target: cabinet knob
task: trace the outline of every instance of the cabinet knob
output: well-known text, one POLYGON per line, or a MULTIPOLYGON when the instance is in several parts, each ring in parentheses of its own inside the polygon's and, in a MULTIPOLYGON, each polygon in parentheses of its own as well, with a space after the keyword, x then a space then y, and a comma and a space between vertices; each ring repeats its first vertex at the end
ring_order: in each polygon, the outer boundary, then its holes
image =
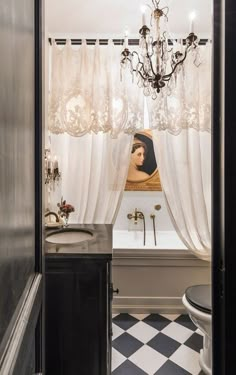
POLYGON ((114 293, 119 294, 119 289, 118 288, 116 289, 112 289, 113 295, 114 293))

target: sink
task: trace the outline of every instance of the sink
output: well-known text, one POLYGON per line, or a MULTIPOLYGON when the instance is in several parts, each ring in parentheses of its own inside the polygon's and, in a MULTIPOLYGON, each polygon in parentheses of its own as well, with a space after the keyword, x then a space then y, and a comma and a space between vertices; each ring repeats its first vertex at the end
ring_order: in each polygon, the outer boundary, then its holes
POLYGON ((76 244, 84 241, 91 240, 93 237, 93 233, 87 230, 81 229, 69 228, 65 228, 57 232, 52 233, 47 236, 45 240, 47 243, 56 244, 60 244, 64 245, 69 244, 76 244))

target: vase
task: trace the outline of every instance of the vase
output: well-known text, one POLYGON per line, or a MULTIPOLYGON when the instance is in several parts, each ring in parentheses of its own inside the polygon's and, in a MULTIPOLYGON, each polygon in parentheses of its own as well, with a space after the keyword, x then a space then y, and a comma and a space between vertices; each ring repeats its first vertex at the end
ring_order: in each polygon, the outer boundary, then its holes
POLYGON ((68 213, 65 217, 65 222, 64 227, 68 227, 69 225, 68 220, 69 222, 69 215, 68 213))

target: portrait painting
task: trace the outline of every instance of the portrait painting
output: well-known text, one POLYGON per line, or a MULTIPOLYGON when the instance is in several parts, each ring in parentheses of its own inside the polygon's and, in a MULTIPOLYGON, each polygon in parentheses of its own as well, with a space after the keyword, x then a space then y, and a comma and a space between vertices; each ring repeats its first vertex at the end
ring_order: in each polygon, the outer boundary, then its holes
POLYGON ((160 180, 157 163, 156 161, 153 144, 152 135, 150 130, 147 130, 138 132, 134 136, 133 143, 132 145, 129 166, 125 190, 158 190, 162 190, 160 180))

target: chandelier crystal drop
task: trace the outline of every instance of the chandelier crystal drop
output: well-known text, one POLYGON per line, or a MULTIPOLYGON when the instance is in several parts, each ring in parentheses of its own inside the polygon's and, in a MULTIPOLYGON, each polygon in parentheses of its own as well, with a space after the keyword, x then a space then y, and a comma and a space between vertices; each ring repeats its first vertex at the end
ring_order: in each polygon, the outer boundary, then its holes
MULTIPOLYGON (((168 45, 168 38, 171 42, 171 39, 167 37, 167 30, 165 30, 165 26, 168 20, 169 7, 160 8, 160 0, 152 0, 153 7, 149 6, 151 13, 150 28, 146 25, 145 16, 143 16, 143 25, 139 31, 140 36, 139 43, 139 52, 129 50, 127 40, 126 40, 124 49, 121 54, 121 77, 123 69, 129 69, 132 75, 135 74, 137 78, 137 83, 140 88, 142 88, 145 96, 150 96, 154 99, 158 98, 158 93, 165 87, 167 90, 167 94, 171 94, 171 89, 170 80, 178 74, 187 56, 190 51, 196 51, 196 57, 193 63, 197 66, 200 65, 198 55, 198 38, 193 31, 193 22, 191 22, 191 30, 185 41, 185 46, 180 46, 180 50, 175 50, 168 45), (161 29, 161 21, 164 21, 164 30, 161 29), (151 28, 154 35, 151 35, 151 29, 151 28)), ((176 43, 172 40, 172 44, 176 43)))

